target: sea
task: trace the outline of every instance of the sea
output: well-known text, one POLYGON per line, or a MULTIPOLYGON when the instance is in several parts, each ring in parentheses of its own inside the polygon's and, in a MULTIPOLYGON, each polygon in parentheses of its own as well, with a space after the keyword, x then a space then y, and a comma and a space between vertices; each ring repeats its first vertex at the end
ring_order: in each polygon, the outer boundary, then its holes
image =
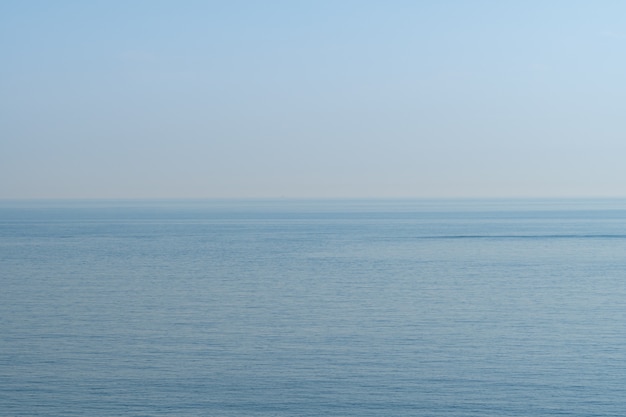
POLYGON ((626 416, 626 200, 302 200, 276 199, 272 200, 29 200, 0 202, 0 416, 363 416, 626 416))

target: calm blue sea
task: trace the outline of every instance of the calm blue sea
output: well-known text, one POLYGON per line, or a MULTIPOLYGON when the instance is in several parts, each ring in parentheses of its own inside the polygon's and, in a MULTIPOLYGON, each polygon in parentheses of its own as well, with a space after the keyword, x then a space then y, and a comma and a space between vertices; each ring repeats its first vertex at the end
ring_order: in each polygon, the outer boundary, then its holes
POLYGON ((626 412, 626 200, 449 200, 325 201, 260 200, 245 201, 0 201, 0 416, 265 416, 624 416, 626 412))

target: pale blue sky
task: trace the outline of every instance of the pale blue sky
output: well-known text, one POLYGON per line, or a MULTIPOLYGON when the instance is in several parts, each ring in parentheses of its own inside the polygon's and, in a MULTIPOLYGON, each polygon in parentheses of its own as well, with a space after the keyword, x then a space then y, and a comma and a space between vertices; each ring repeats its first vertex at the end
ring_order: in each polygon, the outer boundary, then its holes
POLYGON ((626 196, 626 1, 362 1, 301 1, 5 0, 0 3, 0 198, 396 197, 521 197, 626 196))

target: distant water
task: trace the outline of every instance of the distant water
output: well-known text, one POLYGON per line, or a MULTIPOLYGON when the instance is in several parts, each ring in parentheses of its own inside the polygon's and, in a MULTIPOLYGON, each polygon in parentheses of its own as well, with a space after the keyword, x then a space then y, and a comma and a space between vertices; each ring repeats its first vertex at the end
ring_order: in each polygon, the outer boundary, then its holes
POLYGON ((0 416, 15 416, 624 416, 626 412, 626 201, 467 200, 463 201, 276 201, 0 202, 0 416))

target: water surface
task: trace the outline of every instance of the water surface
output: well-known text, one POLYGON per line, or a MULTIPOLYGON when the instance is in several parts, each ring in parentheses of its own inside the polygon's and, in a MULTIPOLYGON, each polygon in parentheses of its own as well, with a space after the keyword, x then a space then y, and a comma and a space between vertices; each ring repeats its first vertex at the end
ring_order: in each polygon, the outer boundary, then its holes
POLYGON ((0 209, 0 415, 15 416, 495 416, 622 416, 626 407, 626 200, 365 200, 343 201, 242 200, 238 201, 3 201, 0 209))

